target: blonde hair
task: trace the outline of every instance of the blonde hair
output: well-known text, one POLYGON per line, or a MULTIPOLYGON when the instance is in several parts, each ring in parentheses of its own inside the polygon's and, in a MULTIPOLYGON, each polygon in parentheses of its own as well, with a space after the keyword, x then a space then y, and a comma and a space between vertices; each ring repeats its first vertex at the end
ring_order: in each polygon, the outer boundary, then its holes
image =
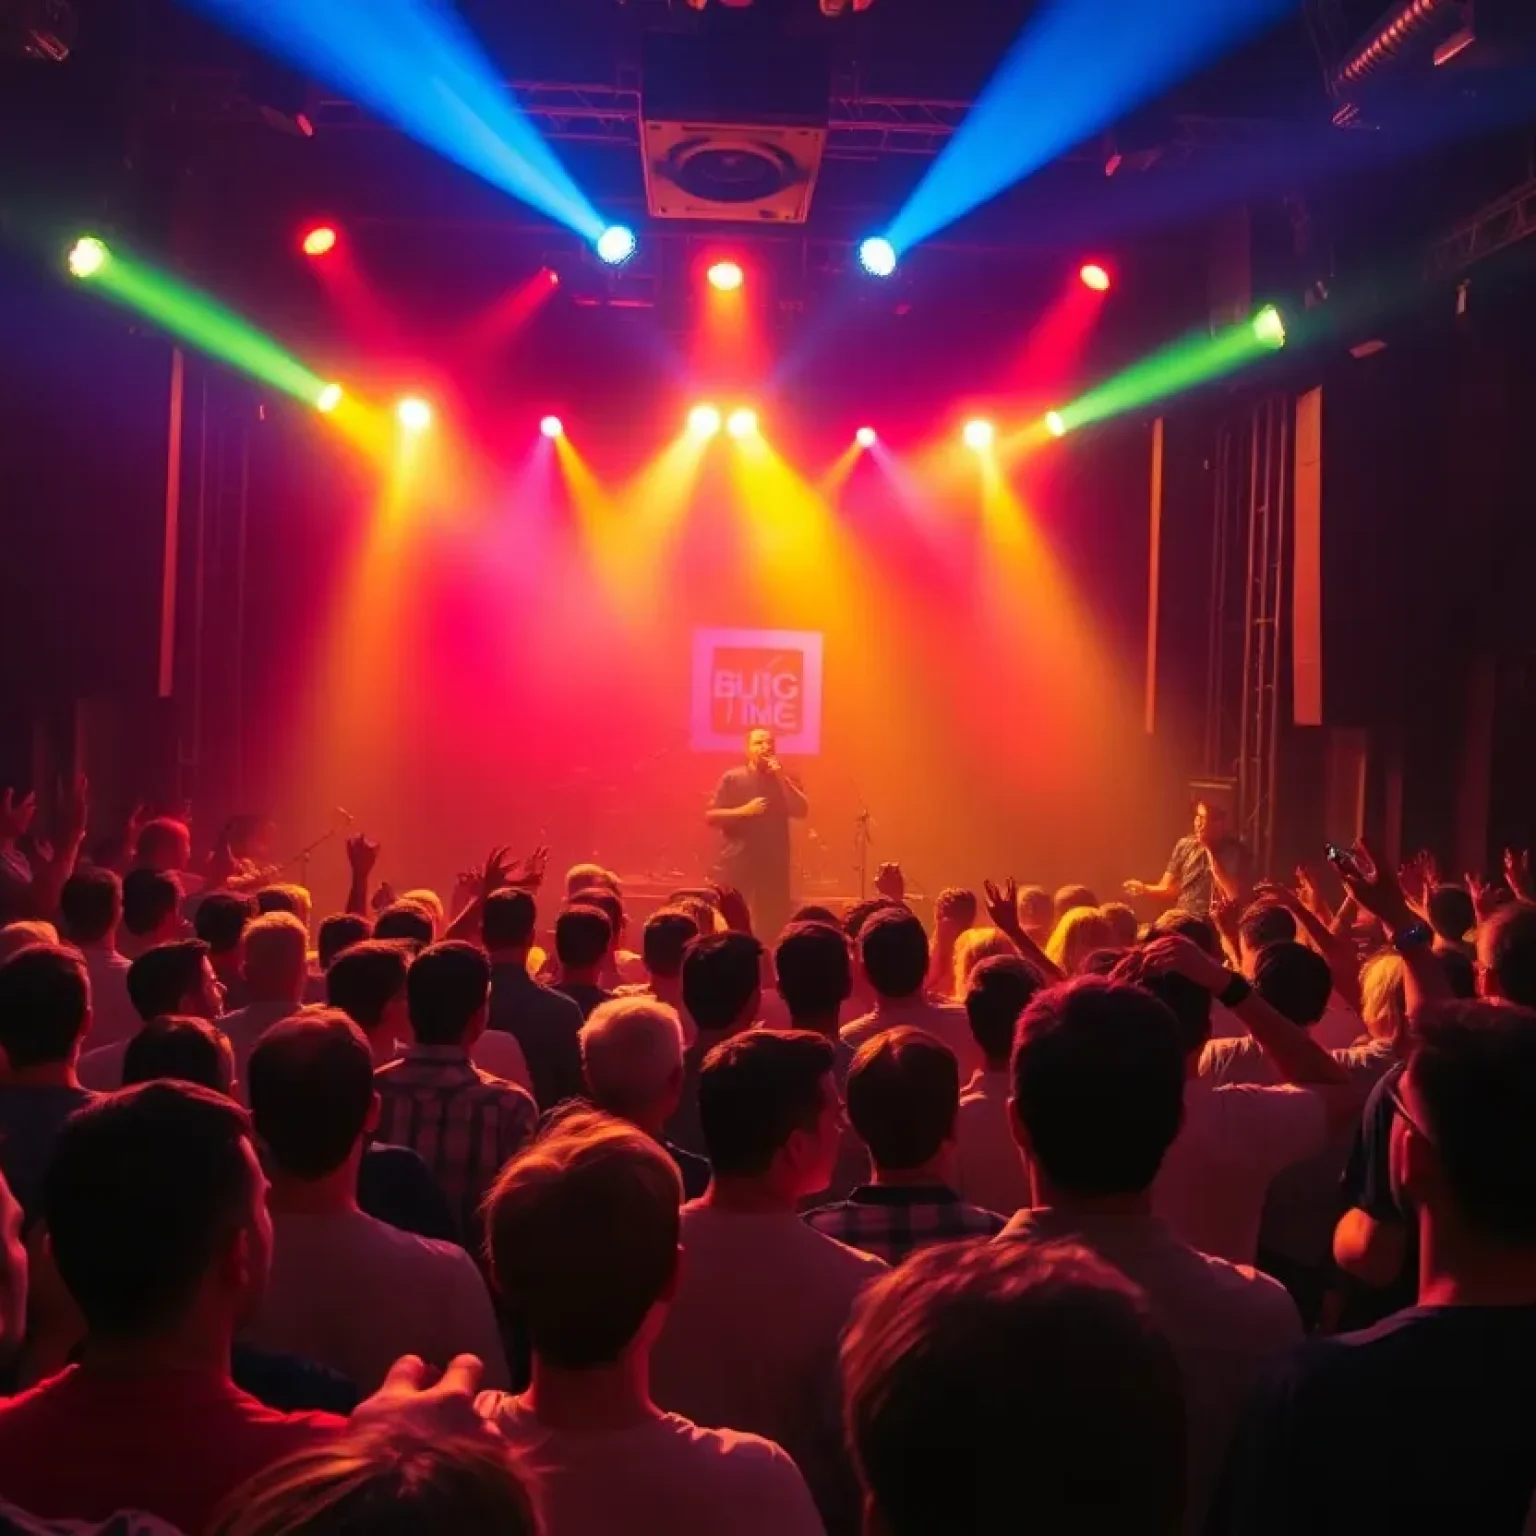
POLYGON ((281 991, 291 986, 296 978, 302 978, 307 970, 307 931, 302 921, 290 912, 270 912, 254 918, 244 931, 243 974, 254 989, 265 991, 281 991))
POLYGON ((1407 1022, 1406 992, 1405 986, 1406 968, 1402 954, 1387 948, 1368 958, 1361 972, 1361 1016, 1372 1040, 1396 1041, 1400 1038, 1407 1022))
POLYGON ((25 949, 43 945, 57 947, 60 943, 59 935, 53 923, 31 920, 21 920, 4 925, 0 930, 0 963, 25 949))
POLYGON ((265 886, 257 892, 257 906, 261 914, 286 913, 297 917, 307 931, 312 916, 313 900, 308 888, 296 883, 277 882, 265 886))
POLYGON ((1094 907, 1077 907, 1066 912, 1058 921, 1045 947, 1046 956, 1067 976, 1078 974, 1089 956, 1098 950, 1117 947, 1111 923, 1094 907))
POLYGON ((434 891, 428 888, 421 888, 405 892, 398 900, 403 903, 411 903, 422 908, 432 919, 434 939, 441 935, 446 919, 446 910, 441 897, 434 891))
POLYGON ((579 1040, 584 1075, 594 1104, 624 1118, 640 1113, 659 1103, 674 1079, 680 1080, 683 1066, 684 1031, 676 1009, 651 997, 635 995, 616 998, 596 1007, 580 1031, 579 1040))
POLYGON ((954 944, 951 998, 962 999, 966 996, 972 974, 981 960, 998 955, 1019 956, 1020 950, 1009 936, 996 927, 985 926, 965 930, 957 938, 954 944))

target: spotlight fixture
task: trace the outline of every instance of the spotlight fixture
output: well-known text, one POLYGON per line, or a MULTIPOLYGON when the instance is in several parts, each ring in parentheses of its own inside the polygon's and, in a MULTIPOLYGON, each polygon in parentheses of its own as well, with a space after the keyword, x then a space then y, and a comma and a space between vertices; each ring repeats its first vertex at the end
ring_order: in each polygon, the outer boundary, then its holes
POLYGON ((701 404, 694 407, 689 414, 688 421, 689 430, 696 436, 703 438, 712 437, 720 431, 722 423, 721 412, 711 404, 701 404))
POLYGON ((754 436, 758 429, 758 418, 756 412, 748 408, 738 408, 731 413, 726 423, 727 431, 732 438, 739 440, 754 436))
POLYGON ((711 286, 720 292, 729 292, 741 289, 744 282, 744 273, 742 267, 734 261, 720 261, 711 265, 707 272, 707 279, 711 286))
POLYGON ((429 403, 418 397, 408 396, 401 399, 396 405, 396 414, 399 424, 408 431, 414 433, 423 431, 431 425, 433 413, 429 403))
POLYGON ((883 237, 872 237, 864 240, 858 248, 859 261, 867 273, 877 278, 887 278, 895 272, 897 265, 897 254, 891 242, 883 237))
POLYGON ((329 225, 316 225, 306 230, 300 241, 302 253, 311 258, 317 258, 328 254, 335 249, 338 241, 337 229, 329 225))
POLYGON ((995 435, 995 428, 991 421, 978 418, 967 421, 963 428, 962 437, 966 446, 977 451, 982 451, 992 446, 995 435))
POLYGON ((1058 438, 1064 436, 1067 429, 1065 421, 1061 413, 1055 409, 1045 412, 1044 424, 1048 432, 1054 437, 1058 438))
POLYGON ((562 420, 556 415, 545 415, 540 422, 540 432, 547 439, 558 439, 564 435, 564 428, 562 420))
POLYGON ((339 405, 343 398, 343 389, 339 383, 332 382, 326 384, 320 391, 316 399, 316 407, 320 412, 328 414, 334 411, 339 405))
POLYGON ((603 230, 596 242, 595 249, 600 260, 609 265, 621 265, 633 256, 637 248, 637 237, 630 228, 620 225, 611 225, 603 230))
POLYGON ((78 278, 87 278, 99 272, 108 260, 109 252, 104 242, 93 236, 86 236, 76 241, 68 254, 67 261, 69 272, 78 278))
POLYGON ((1257 340, 1265 346, 1277 349, 1284 346, 1286 339, 1286 328, 1280 312, 1272 303, 1261 308, 1255 315, 1252 322, 1253 332, 1257 340))
POLYGON ((1107 268, 1096 262, 1083 263, 1079 270, 1079 277, 1084 286, 1095 292, 1105 292, 1109 290, 1112 280, 1107 268))
POLYGON ((877 432, 872 426, 862 426, 855 432, 855 441, 860 448, 867 449, 872 448, 877 441, 877 432))

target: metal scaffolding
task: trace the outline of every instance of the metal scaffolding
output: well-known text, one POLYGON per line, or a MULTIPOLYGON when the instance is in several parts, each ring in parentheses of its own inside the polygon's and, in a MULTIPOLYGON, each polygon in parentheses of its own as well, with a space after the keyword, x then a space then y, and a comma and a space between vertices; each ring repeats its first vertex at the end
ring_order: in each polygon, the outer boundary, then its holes
POLYGON ((1491 256, 1536 233, 1536 174, 1500 198, 1484 206, 1435 244, 1431 249, 1428 265, 1432 279, 1453 276, 1478 261, 1491 256))

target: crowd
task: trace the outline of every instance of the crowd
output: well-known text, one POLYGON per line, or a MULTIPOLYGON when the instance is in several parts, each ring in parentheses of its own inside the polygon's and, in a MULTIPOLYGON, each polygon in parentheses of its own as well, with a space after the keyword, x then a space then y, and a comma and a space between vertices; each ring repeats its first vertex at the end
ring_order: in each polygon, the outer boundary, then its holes
POLYGON ((1536 1336, 1536 906, 1528 860, 1509 854, 1501 882, 1443 883, 1427 859, 1393 872, 1360 848, 1338 862, 1344 900, 1334 909, 1305 870, 1291 886, 1242 880, 1239 857, 1178 850, 1162 883, 1127 883, 1137 909, 1078 887, 944 891, 925 925, 890 867, 877 896, 842 912, 807 905, 778 933, 757 933, 737 892, 684 892, 633 926, 616 876, 578 864, 551 901, 544 850, 516 862, 497 849, 445 903, 429 890, 376 900, 377 845, 351 839, 348 910, 315 924, 308 892, 221 845, 195 870, 187 824, 162 817, 87 852, 82 784, 62 796, 50 844, 37 837, 31 799, 0 800, 0 1514, 11 1531, 127 1530, 200 1536, 660 1533, 1139 1536, 1536 1530, 1536 1399, 1524 1389, 1536 1336))

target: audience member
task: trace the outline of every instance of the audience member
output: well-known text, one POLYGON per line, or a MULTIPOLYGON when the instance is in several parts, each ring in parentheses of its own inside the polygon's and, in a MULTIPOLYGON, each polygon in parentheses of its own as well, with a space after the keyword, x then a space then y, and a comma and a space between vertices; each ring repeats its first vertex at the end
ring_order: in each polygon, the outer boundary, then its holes
POLYGON ((762 992, 762 1022, 765 1027, 804 1030, 824 1036, 835 1046, 834 1072, 840 1086, 845 1078, 854 1052, 841 1041, 840 1029, 853 989, 853 967, 848 942, 839 926, 809 919, 790 923, 781 934, 772 956, 777 989, 762 992))
MULTIPOLYGON (((752 1536, 819 1536, 822 1527, 801 1475, 779 1446, 735 1428, 701 1426, 673 1411, 649 1389, 648 1359, 686 1281, 679 1277, 679 1183, 676 1168, 654 1139, 600 1113, 573 1111, 563 1116, 501 1173, 487 1203, 488 1246, 495 1283, 526 1327, 532 1350, 532 1382, 522 1397, 486 1394, 481 1407, 512 1447, 550 1536, 593 1536, 621 1530, 640 1536, 752 1536)), ((586 1029, 628 1005, 617 1001, 596 1012, 586 1029)))
POLYGON ((800 1201, 827 1188, 837 1153, 842 1114, 832 1074, 833 1050, 828 1040, 807 1033, 749 1030, 710 1049, 699 1076, 699 1112, 714 1177, 707 1195, 682 1211, 682 1243, 687 1255, 651 1364, 656 1403, 702 1424, 762 1434, 790 1451, 834 1529, 848 1519, 851 1488, 835 1419, 828 1410, 835 1397, 836 1344, 860 1288, 886 1267, 880 1261, 812 1230, 796 1214, 800 1201))
POLYGON ((677 1108, 684 1084, 684 1033, 675 1008, 647 996, 618 997, 596 1008, 582 1027, 580 1045, 587 1091, 592 1103, 612 1116, 632 1123, 662 1146, 677 1166, 685 1200, 697 1199, 706 1192, 711 1175, 708 1160, 666 1140, 665 1128, 677 1108))
POLYGON ((972 975, 979 964, 986 959, 999 956, 1019 957, 1019 948, 1009 936, 1000 929, 989 926, 973 927, 959 936, 952 953, 950 978, 943 996, 963 1006, 972 975))
POLYGON ((338 913, 326 917, 320 924, 317 941, 317 957, 321 971, 327 974, 340 954, 372 938, 372 929, 367 919, 352 913, 338 913))
POLYGON ((1479 992, 1481 996, 1536 1009, 1536 905, 1516 901, 1500 907, 1479 927, 1476 943, 1479 992))
POLYGON ((177 875, 142 866, 130 871, 122 880, 122 918, 118 943, 119 950, 130 960, 159 945, 181 939, 187 933, 187 925, 180 912, 184 888, 177 875))
POLYGON ((960 1092, 959 1067, 949 1046, 922 1030, 902 1026, 879 1035, 859 1048, 849 1071, 845 1088, 849 1121, 868 1152, 873 1169, 873 1181, 854 1189, 847 1199, 812 1210, 804 1219, 816 1230, 895 1265, 918 1248, 962 1238, 994 1235, 1004 1227, 1004 1216, 965 1203, 956 1191, 956 1125, 960 1092))
POLYGON ((1123 902, 1110 902, 1099 908, 1101 916, 1110 927, 1113 949, 1120 950, 1131 948, 1138 942, 1140 925, 1135 912, 1123 902))
POLYGON ((373 926, 373 936, 375 940, 405 943, 410 949, 418 952, 435 943, 435 926, 431 912, 414 902, 400 901, 387 906, 379 915, 373 926))
POLYGON ((191 868, 192 845, 190 829, 185 821, 170 817, 159 817, 147 821, 139 828, 134 849, 134 870, 182 874, 191 868))
POLYGON ((1045 930, 1048 938, 1068 912, 1082 908, 1097 909, 1099 902, 1091 889, 1082 884, 1069 884, 1059 888, 1054 895, 1051 921, 1045 930))
POLYGON ((616 888, 600 886, 579 891, 570 899, 569 906, 592 906, 605 914, 610 924, 611 940, 596 981, 602 988, 611 992, 621 985, 642 984, 646 974, 641 956, 622 946, 628 927, 628 919, 621 895, 616 888))
POLYGON ((209 957, 215 975, 224 989, 224 1006, 230 1010, 242 1009, 249 1002, 243 973, 245 929, 258 914, 256 898, 250 894, 221 890, 207 893, 198 903, 193 921, 195 936, 208 945, 209 957))
POLYGON ((442 935, 447 921, 447 912, 441 897, 434 890, 427 888, 416 888, 406 891, 400 898, 400 902, 417 907, 426 912, 432 923, 433 941, 442 935))
POLYGON ((53 924, 37 920, 24 919, 6 924, 0 931, 0 963, 27 948, 40 946, 53 947, 61 943, 60 935, 53 924))
POLYGON ((1019 924, 1024 933, 1042 949, 1054 926, 1055 918, 1053 897, 1040 886, 1025 886, 1018 890, 1016 899, 1019 924))
POLYGON ((936 995, 952 998, 959 994, 954 991, 955 949, 957 940, 975 925, 979 909, 975 892, 963 888, 951 887, 940 892, 934 903, 934 929, 928 986, 936 995))
POLYGON ((265 1152, 274 1242, 269 1284, 244 1332, 257 1343, 333 1367, 368 1392, 380 1385, 397 1357, 412 1353, 441 1369, 458 1354, 474 1354, 484 1362, 488 1386, 506 1384, 506 1365, 489 1296, 474 1263, 461 1247, 417 1237, 363 1213, 357 1201, 358 1179, 366 1141, 379 1116, 372 1058, 361 1030, 340 1012, 316 1012, 271 1026, 250 1055, 248 1088, 253 1122, 265 1152))
POLYGON ((172 1080, 200 1086, 230 1097, 234 1091, 234 1054, 227 1036, 216 1025, 198 1017, 167 1015, 145 1023, 125 1047, 122 1065, 122 1087, 155 1081, 172 1080))
POLYGON ((1473 945, 1468 941, 1478 927, 1475 907, 1470 893, 1461 885, 1439 884, 1431 887, 1426 895, 1425 912, 1435 935, 1434 946, 1437 952, 1448 950, 1473 957, 1473 945))
POLYGON ((1114 947, 1114 934, 1109 922, 1094 908, 1078 907, 1070 910, 1059 919, 1045 947, 1046 956, 1065 976, 1070 977, 1080 973, 1090 955, 1100 950, 1114 947))
POLYGON ((565 908, 557 917, 555 927, 555 950, 559 968, 556 990, 576 1003, 584 1019, 600 1004, 609 1000, 613 994, 599 980, 607 966, 614 939, 613 925, 607 914, 595 906, 577 905, 565 908))
POLYGON ((307 888, 295 883, 275 883, 264 887, 255 894, 259 915, 282 914, 293 916, 301 923, 307 935, 312 915, 312 897, 307 888))
POLYGON ((597 863, 583 862, 572 866, 567 872, 565 883, 565 896, 568 903, 574 900, 578 893, 587 890, 601 888, 617 893, 620 887, 617 875, 597 863))
POLYGON ((1372 1041, 1394 1044, 1406 1037, 1407 1016, 1404 960, 1395 950, 1385 949, 1370 957, 1361 969, 1361 1013, 1364 1026, 1372 1041))
POLYGON ((308 975, 307 934, 303 922, 290 911, 265 911, 247 926, 244 936, 243 975, 249 1000, 245 1007, 225 1016, 221 1023, 236 1053, 236 1080, 244 1084, 248 1077, 246 1065, 258 1039, 272 1025, 297 1013, 304 1005, 308 975))
POLYGON ((1251 903, 1238 919, 1237 963, 1243 974, 1252 980, 1258 955, 1273 944, 1297 942, 1298 935, 1296 919, 1286 907, 1275 901, 1263 900, 1251 903))
MULTIPOLYGON (((697 921, 688 913, 672 907, 661 907, 648 918, 643 929, 641 955, 646 981, 618 989, 621 993, 627 991, 643 992, 682 1012, 681 979, 682 960, 686 945, 700 933, 697 921)), ((684 1022, 685 1035, 689 1026, 684 1022)))
POLYGON ((62 941, 75 947, 82 955, 90 985, 93 1049, 129 1038, 141 1023, 127 992, 128 959, 118 952, 115 939, 122 916, 122 885, 113 871, 87 866, 79 869, 62 884, 59 900, 60 930, 62 941))
MULTIPOLYGON (((130 963, 126 989, 142 1025, 164 1016, 189 1016, 212 1020, 222 1013, 223 991, 211 967, 207 945, 199 939, 181 939, 147 950, 130 963)), ((124 1063, 129 1039, 123 1039, 81 1055, 78 1069, 82 1085, 95 1091, 112 1091, 124 1085, 124 1063)))
POLYGON ((409 948, 401 941, 368 940, 351 947, 336 958, 326 972, 327 1004, 345 1015, 360 1028, 368 1042, 374 1065, 381 1067, 398 1058, 410 1035, 407 995, 407 980, 412 958, 409 948))

